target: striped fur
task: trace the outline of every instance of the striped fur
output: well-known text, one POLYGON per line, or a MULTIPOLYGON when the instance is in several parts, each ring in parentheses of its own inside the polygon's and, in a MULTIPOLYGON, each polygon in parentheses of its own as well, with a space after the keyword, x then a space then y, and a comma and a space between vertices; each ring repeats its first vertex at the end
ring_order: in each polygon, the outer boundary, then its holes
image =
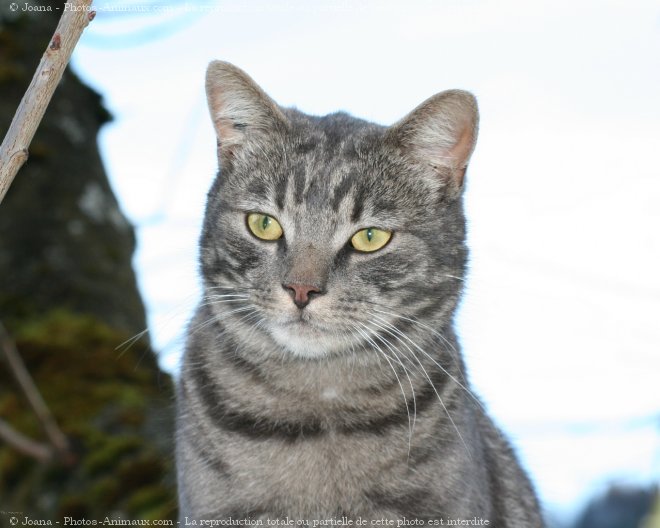
POLYGON ((206 75, 209 106, 219 139, 220 172, 209 194, 200 247, 204 297, 191 324, 178 389, 178 465, 181 518, 325 519, 339 517, 374 519, 488 519, 496 527, 535 527, 543 525, 535 495, 513 452, 470 391, 452 322, 466 269, 465 224, 460 196, 468 160, 476 141, 477 111, 473 96, 454 90, 433 96, 391 128, 382 127, 340 113, 318 118, 277 106, 245 73, 226 63, 213 62, 206 75), (256 239, 246 228, 245 217, 249 212, 263 212, 279 220, 285 237, 271 243, 256 239), (357 230, 374 226, 394 232, 389 244, 375 253, 357 253, 348 242, 357 230), (292 281, 311 285, 320 291, 305 308, 297 308, 283 285, 292 281))

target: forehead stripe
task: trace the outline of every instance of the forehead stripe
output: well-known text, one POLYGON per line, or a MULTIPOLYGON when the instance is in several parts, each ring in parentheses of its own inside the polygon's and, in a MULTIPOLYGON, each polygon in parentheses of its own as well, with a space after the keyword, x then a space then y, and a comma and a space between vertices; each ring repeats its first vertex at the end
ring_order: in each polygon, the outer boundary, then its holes
POLYGON ((337 212, 342 201, 349 193, 355 185, 356 181, 356 170, 352 170, 347 174, 346 174, 335 188, 332 200, 332 208, 334 212, 337 212))

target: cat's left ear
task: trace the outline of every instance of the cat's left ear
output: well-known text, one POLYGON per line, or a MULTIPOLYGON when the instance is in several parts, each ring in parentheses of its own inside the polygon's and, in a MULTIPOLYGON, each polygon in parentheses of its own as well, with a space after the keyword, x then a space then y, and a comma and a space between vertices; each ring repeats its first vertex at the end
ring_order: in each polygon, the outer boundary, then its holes
POLYGON ((468 163, 476 143, 479 117, 476 99, 471 93, 459 90, 449 90, 430 97, 388 130, 387 139, 397 145, 407 157, 411 158, 417 163, 428 167, 447 189, 450 195, 457 196, 462 190, 468 163))
POLYGON ((252 139, 256 139, 287 127, 287 120, 276 103, 241 69, 225 61, 212 61, 208 67, 206 75, 206 90, 209 108, 218 139, 220 156, 230 156, 252 139))

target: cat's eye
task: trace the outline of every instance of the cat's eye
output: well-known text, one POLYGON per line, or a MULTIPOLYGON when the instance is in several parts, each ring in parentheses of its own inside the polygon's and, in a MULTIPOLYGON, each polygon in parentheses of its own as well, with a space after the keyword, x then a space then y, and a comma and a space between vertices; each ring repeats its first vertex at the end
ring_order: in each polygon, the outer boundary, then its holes
POLYGON ((276 240, 282 237, 283 233, 283 229, 277 220, 270 216, 262 213, 251 213, 247 215, 247 225, 252 234, 258 238, 263 240, 272 241, 276 240))
POLYGON ((392 232, 372 227, 370 228, 362 229, 353 235, 351 242, 352 247, 358 251, 363 252, 374 252, 384 247, 390 240, 392 236, 392 232))

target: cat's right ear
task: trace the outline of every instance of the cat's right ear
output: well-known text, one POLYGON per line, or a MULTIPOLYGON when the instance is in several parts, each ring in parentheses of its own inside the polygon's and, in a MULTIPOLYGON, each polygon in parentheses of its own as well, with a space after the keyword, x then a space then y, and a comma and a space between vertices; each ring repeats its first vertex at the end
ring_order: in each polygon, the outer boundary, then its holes
POLYGON ((458 196, 463 188, 466 169, 477 139, 479 117, 476 99, 471 93, 460 90, 449 90, 435 95, 426 100, 405 117, 390 128, 387 134, 388 139, 402 151, 404 155, 427 169, 437 181, 441 182, 450 196, 458 196))
POLYGON ((287 120, 275 102, 242 70, 229 63, 221 61, 214 61, 209 64, 206 74, 206 91, 209 108, 217 136, 220 155, 230 157, 244 144, 251 139, 287 127, 287 120))

